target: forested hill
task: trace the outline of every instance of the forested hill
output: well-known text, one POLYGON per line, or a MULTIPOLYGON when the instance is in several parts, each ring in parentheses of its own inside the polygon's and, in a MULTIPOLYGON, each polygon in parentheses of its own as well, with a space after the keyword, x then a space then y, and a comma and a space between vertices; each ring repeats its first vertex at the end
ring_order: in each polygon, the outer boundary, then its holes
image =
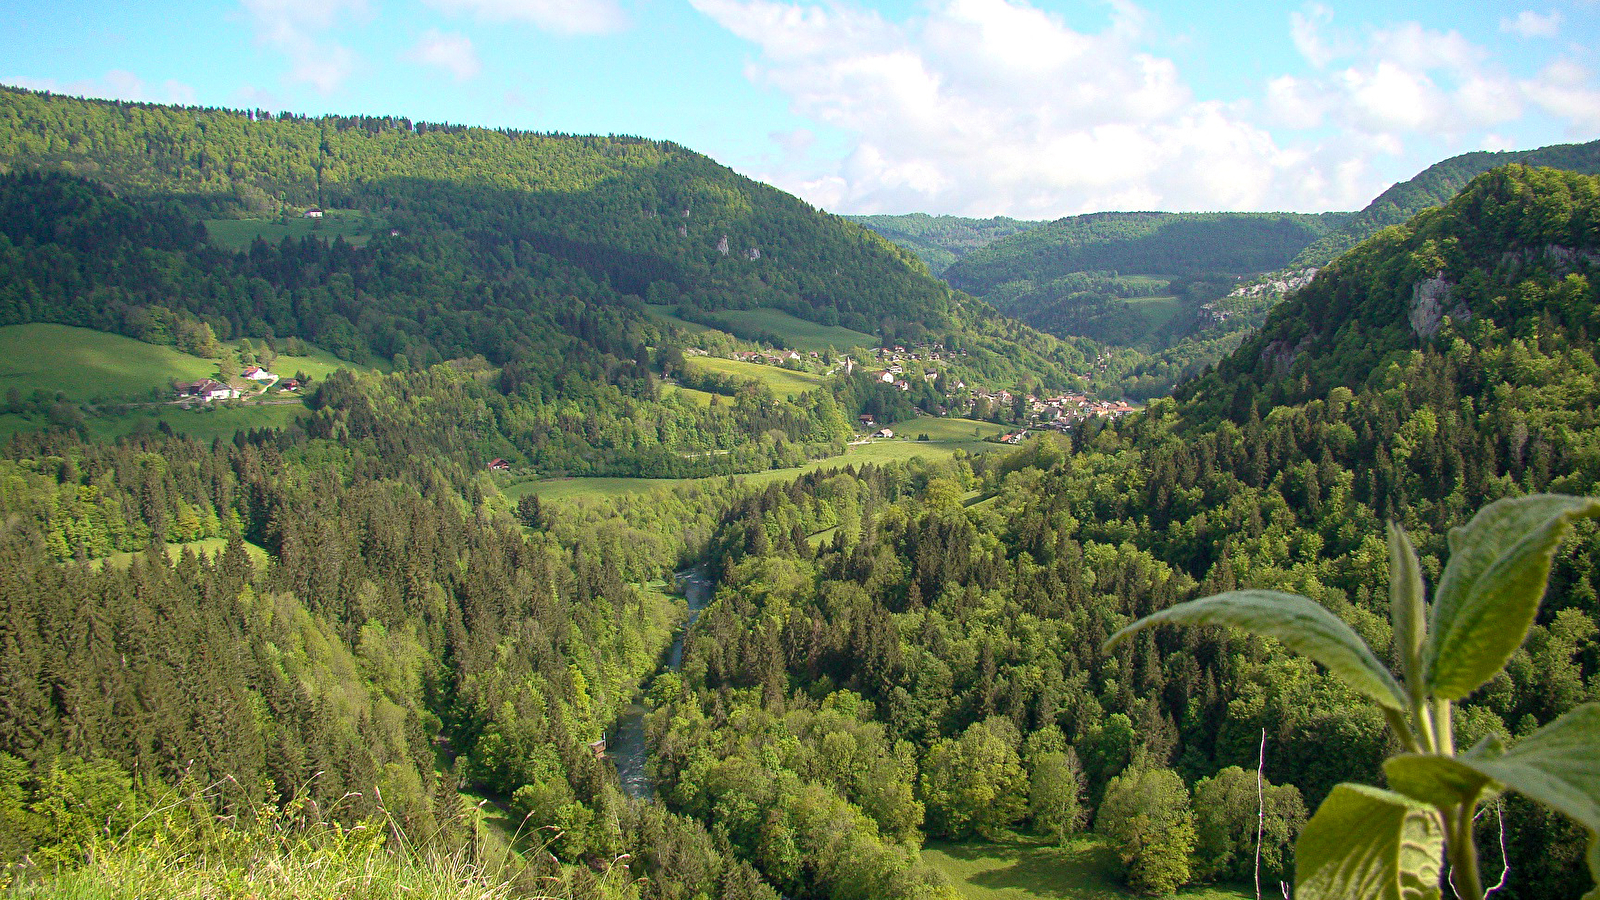
POLYGON ((1588 174, 1600 173, 1600 140, 1582 144, 1556 145, 1524 151, 1474 152, 1449 158, 1429 167, 1410 180, 1393 185, 1336 231, 1322 236, 1301 251, 1291 264, 1296 268, 1323 265, 1385 227, 1403 223, 1422 210, 1445 203, 1474 177, 1493 168, 1515 163, 1563 169, 1588 174))
POLYGON ((911 250, 926 263, 932 275, 941 275, 949 266, 973 252, 993 242, 1039 226, 1046 223, 997 216, 989 219, 977 219, 943 215, 933 216, 923 213, 898 215, 860 215, 847 217, 901 246, 911 250))
POLYGON ((1600 253, 1597 178, 1555 169, 1511 165, 1480 175, 1447 205, 1424 211, 1405 225, 1386 229, 1320 271, 1314 281, 1271 312, 1264 327, 1205 377, 1185 385, 1180 394, 1215 410, 1229 407, 1233 399, 1264 391, 1274 398, 1311 399, 1336 386, 1356 387, 1385 377, 1386 366, 1419 347, 1493 341, 1540 342, 1557 327, 1582 334, 1595 327, 1584 299, 1592 290, 1588 277, 1600 253))
MULTIPOLYGON (((722 309, 776 309, 825 326, 842 325, 896 344, 957 337, 993 378, 1010 383, 1022 375, 1047 384, 1067 384, 1087 368, 1088 345, 1066 345, 1008 321, 930 277, 912 254, 861 228, 674 144, 633 138, 554 135, 431 124, 390 117, 302 116, 66 98, 0 86, 0 171, 64 173, 108 187, 117 201, 143 205, 176 202, 215 233, 249 233, 321 210, 312 234, 330 237, 359 229, 342 253, 430 272, 429 279, 457 285, 484 278, 471 303, 490 303, 550 319, 580 307, 629 329, 646 320, 640 302, 679 308, 695 319, 722 309)), ((327 320, 354 352, 404 353, 409 364, 431 363, 469 349, 499 364, 514 344, 465 324, 425 327, 409 310, 386 314, 387 297, 367 281, 356 288, 378 304, 327 320)), ((218 314, 249 333, 253 317, 279 334, 330 340, 259 310, 218 314)), ((408 305, 420 298, 392 278, 386 284, 408 305)), ((457 313, 461 300, 451 299, 440 310, 447 318, 457 313)))
POLYGON ((311 206, 375 214, 404 241, 455 231, 468 246, 514 258, 524 254, 551 259, 567 278, 603 282, 614 292, 701 306, 773 306, 812 320, 832 320, 871 332, 886 319, 939 323, 949 319, 947 291, 917 272, 909 254, 838 218, 822 215, 792 196, 739 176, 705 157, 673 144, 629 138, 552 135, 418 123, 391 117, 306 117, 75 99, 0 88, 0 163, 6 170, 41 169, 91 178, 126 198, 175 198, 207 218, 299 216, 311 206))
POLYGON ((1345 214, 1108 212, 1068 217, 991 244, 969 255, 946 271, 946 279, 954 286, 984 297, 1008 282, 1029 281, 1041 284, 1075 273, 1090 272, 1132 275, 1180 276, 1211 272, 1242 274, 1276 269, 1289 262, 1304 246, 1343 224, 1345 214))
MULTIPOLYGON (((1514 167, 1484 174, 1445 208, 1380 234, 1334 265, 1272 319, 1268 333, 1181 394, 1115 423, 1078 429, 1067 446, 1041 437, 1013 456, 932 473, 916 495, 854 506, 847 478, 773 489, 735 505, 719 533, 724 584, 692 635, 682 676, 662 690, 660 769, 667 801, 703 821, 726 824, 735 846, 791 897, 810 884, 798 856, 769 853, 814 822, 819 783, 852 800, 887 833, 911 830, 965 842, 1020 827, 1055 840, 1089 824, 1113 849, 1120 875, 1141 894, 1168 895, 1186 882, 1251 880, 1261 833, 1260 876, 1287 880, 1294 833, 1336 782, 1384 783, 1379 763, 1395 747, 1379 711, 1321 667, 1270 642, 1225 628, 1148 630, 1108 654, 1104 639, 1132 620, 1177 602, 1240 587, 1290 591, 1308 596, 1352 626, 1392 667, 1385 519, 1403 525, 1417 545, 1426 579, 1436 584, 1449 550, 1449 530, 1498 497, 1547 492, 1600 493, 1599 334, 1600 178, 1514 167), (1289 359, 1262 345, 1316 333, 1289 359), (831 692, 819 714, 796 687, 831 692), (804 534, 834 526, 830 541, 815 547, 804 534)), ((1457 707, 1452 726, 1460 747, 1494 733, 1509 742, 1587 701, 1600 700, 1600 534, 1585 525, 1559 550, 1538 622, 1503 672, 1457 707)), ((1511 792, 1479 824, 1485 871, 1508 873, 1496 897, 1578 898, 1592 887, 1582 826, 1511 792)), ((912 890, 880 888, 873 896, 916 896, 912 890)))
POLYGON ((1064 339, 1085 338, 1107 345, 1109 351, 1100 363, 1104 379, 1125 395, 1141 399, 1167 394, 1178 381, 1195 374, 1237 346, 1240 337, 1260 322, 1268 303, 1263 297, 1224 298, 1242 275, 1280 268, 1310 242, 1343 224, 1346 214, 1230 213, 1190 214, 1138 212, 1093 214, 1066 218, 990 243, 945 270, 946 280, 1034 327, 1064 339))

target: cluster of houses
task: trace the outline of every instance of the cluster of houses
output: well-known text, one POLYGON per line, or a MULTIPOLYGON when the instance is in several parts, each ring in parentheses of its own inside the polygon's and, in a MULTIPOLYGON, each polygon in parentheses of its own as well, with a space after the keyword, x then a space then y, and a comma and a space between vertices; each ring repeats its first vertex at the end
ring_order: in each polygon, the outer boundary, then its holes
MULTIPOLYGON (((792 350, 762 350, 737 351, 733 354, 733 358, 747 362, 775 365, 781 366, 790 362, 800 362, 804 359, 799 352, 792 350)), ((809 358, 814 359, 820 358, 816 351, 809 351, 809 358)))
MULTIPOLYGON (((209 378, 193 382, 176 382, 173 386, 178 399, 196 398, 203 402, 219 401, 237 399, 244 396, 244 391, 222 382, 209 378)), ((260 384, 264 390, 276 383, 280 391, 298 391, 302 385, 295 379, 280 380, 279 376, 261 367, 252 365, 245 368, 241 374, 244 379, 260 384)))
POLYGON ((1043 426, 1063 430, 1078 422, 1094 417, 1117 418, 1135 411, 1135 407, 1122 400, 1110 401, 1104 400, 1094 401, 1081 394, 1069 394, 1047 399, 1027 397, 1032 417, 1043 426))

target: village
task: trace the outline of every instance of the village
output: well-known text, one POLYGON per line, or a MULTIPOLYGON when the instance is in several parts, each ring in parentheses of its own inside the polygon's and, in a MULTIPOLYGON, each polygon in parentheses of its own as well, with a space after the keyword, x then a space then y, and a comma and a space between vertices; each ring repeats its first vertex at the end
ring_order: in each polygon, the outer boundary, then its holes
MULTIPOLYGON (((963 350, 950 351, 940 342, 909 346, 895 345, 871 348, 869 361, 857 362, 853 357, 825 352, 767 348, 733 351, 729 357, 743 362, 812 371, 823 375, 852 374, 861 368, 869 377, 908 393, 918 381, 930 384, 946 401, 925 411, 936 416, 958 416, 997 421, 1007 420, 1021 429, 998 436, 1001 443, 1020 443, 1031 430, 1067 431, 1088 418, 1118 418, 1139 409, 1124 400, 1095 400, 1082 393, 1069 392, 1043 397, 1030 393, 1022 394, 1019 408, 1018 395, 1007 389, 992 390, 968 386, 964 380, 946 371, 944 365, 966 355, 963 350)), ((893 438, 892 429, 881 427, 872 415, 861 415, 858 420, 866 436, 877 438, 893 438)))

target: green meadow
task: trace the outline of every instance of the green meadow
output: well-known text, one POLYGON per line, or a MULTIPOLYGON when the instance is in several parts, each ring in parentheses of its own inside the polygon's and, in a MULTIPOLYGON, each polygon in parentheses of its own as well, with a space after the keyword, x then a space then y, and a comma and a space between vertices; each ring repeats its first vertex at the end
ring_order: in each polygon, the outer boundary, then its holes
POLYGON ((683 387, 675 383, 665 382, 661 384, 661 393, 663 398, 676 394, 680 395, 694 404, 703 407, 710 407, 714 394, 696 389, 683 387))
POLYGON ((165 391, 172 379, 196 380, 216 374, 216 362, 184 354, 171 347, 148 344, 127 337, 62 325, 38 323, 0 327, 0 393, 15 389, 25 398, 37 390, 53 396, 59 393, 72 402, 84 402, 99 398, 127 399, 142 398, 152 387, 165 391))
MULTIPOLYGON (((171 561, 177 562, 185 550, 201 555, 214 556, 225 552, 228 542, 226 538, 209 538, 196 541, 165 545, 166 554, 171 561)), ((92 560, 90 564, 97 568, 109 565, 120 569, 128 567, 134 557, 143 555, 142 552, 118 552, 102 559, 92 560)), ((246 540, 244 546, 253 563, 258 567, 264 567, 270 562, 270 556, 265 549, 246 540)))
MULTIPOLYGON (((788 347, 802 351, 834 349, 842 351, 860 347, 869 348, 877 345, 877 337, 840 326, 829 326, 801 319, 781 310, 764 308, 745 310, 724 309, 711 311, 707 314, 744 333, 770 333, 780 338, 788 347)), ((716 330, 705 325, 690 322, 675 315, 677 307, 666 305, 645 305, 652 317, 695 333, 716 330)))
POLYGON ((737 380, 752 381, 766 385, 775 396, 793 397, 814 389, 822 383, 822 377, 813 373, 793 371, 777 366, 707 356, 703 357, 689 357, 685 364, 693 369, 727 375, 737 380))
POLYGON ((363 246, 375 231, 386 226, 383 221, 357 210, 329 209, 320 220, 293 215, 286 221, 275 219, 221 219, 205 220, 204 224, 211 241, 221 247, 236 251, 246 251, 258 236, 271 243, 277 243, 286 237, 297 240, 309 236, 317 236, 331 242, 338 237, 355 246, 363 246))
MULTIPOLYGON (((110 439, 166 424, 171 430, 201 439, 226 438, 243 428, 284 428, 307 411, 299 397, 274 391, 260 402, 248 400, 183 408, 169 402, 171 381, 193 381, 218 375, 217 360, 188 355, 168 346, 150 344, 119 335, 68 326, 40 323, 0 327, 0 397, 14 389, 24 401, 39 392, 52 399, 59 396, 74 404, 92 404, 97 408, 83 420, 87 431, 95 439, 110 439)), ((341 367, 367 373, 375 370, 345 361, 309 344, 304 355, 278 355, 271 369, 284 378, 302 372, 319 381, 341 367)), ((0 441, 16 433, 41 429, 51 424, 47 415, 0 414, 0 441)), ((230 351, 238 351, 238 341, 223 344, 230 351)))
POLYGON ((714 310, 710 315, 745 332, 769 332, 781 338, 791 348, 803 351, 833 349, 841 351, 859 347, 868 348, 877 346, 878 341, 874 336, 839 326, 828 326, 798 318, 780 310, 764 308, 744 310, 714 310))
MULTIPOLYGON (((922 852, 923 860, 946 876, 964 900, 1125 900, 1138 896, 1113 880, 1113 857, 1097 838, 1083 835, 1063 847, 1021 842, 955 844, 929 841, 922 852)), ((1211 886, 1182 890, 1175 896, 1189 900, 1243 900, 1254 896, 1253 888, 1249 893, 1236 888, 1211 886)), ((1263 885, 1264 894, 1277 895, 1277 885, 1263 885)))
MULTIPOLYGON (((1003 429, 993 424, 964 419, 922 417, 893 425, 896 438, 875 440, 849 446, 844 454, 811 461, 807 465, 732 476, 737 480, 756 485, 788 481, 803 474, 822 469, 906 461, 918 457, 933 461, 948 459, 961 450, 973 455, 1006 448, 1002 445, 983 441, 982 437, 999 433, 1003 429), (928 442, 913 439, 924 432, 930 436, 928 442)), ((514 500, 531 493, 543 500, 579 500, 664 490, 703 479, 582 477, 578 478, 532 479, 515 482, 502 490, 514 500)))
POLYGON ((1181 310, 1182 304, 1178 297, 1172 296, 1154 296, 1152 297, 1135 297, 1123 301, 1130 312, 1141 316, 1148 324, 1148 333, 1153 334, 1165 328, 1181 310))

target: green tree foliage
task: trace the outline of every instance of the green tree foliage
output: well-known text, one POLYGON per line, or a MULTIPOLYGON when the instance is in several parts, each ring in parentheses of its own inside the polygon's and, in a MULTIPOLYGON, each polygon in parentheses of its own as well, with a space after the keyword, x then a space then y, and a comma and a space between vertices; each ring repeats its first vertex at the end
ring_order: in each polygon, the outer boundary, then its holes
POLYGON ((1017 752, 1018 735, 1015 727, 1008 719, 991 719, 972 724, 957 740, 943 740, 930 747, 923 762, 920 786, 923 801, 927 808, 929 828, 932 834, 958 839, 977 835, 992 836, 996 831, 1025 817, 1029 798, 1028 781, 1017 752))
POLYGON ((1190 856, 1196 849, 1196 829, 1188 790, 1176 772, 1168 769, 1136 767, 1112 779, 1096 817, 1096 832, 1106 838, 1116 854, 1128 885, 1140 894, 1169 895, 1191 879, 1190 856))
POLYGON ((1068 746, 1064 750, 1048 750, 1035 755, 1029 762, 1029 808, 1031 821, 1035 830, 1052 838, 1059 844, 1065 844, 1068 837, 1083 828, 1087 815, 1083 800, 1085 789, 1083 774, 1074 749, 1068 746))
POLYGON ((1276 785, 1263 781, 1258 784, 1256 774, 1231 765, 1211 777, 1195 783, 1193 794, 1196 834, 1193 873, 1197 881, 1251 882, 1257 872, 1267 885, 1290 880, 1294 842, 1308 816, 1298 788, 1293 785, 1276 785), (1260 848, 1259 871, 1256 862, 1257 844, 1260 848))

